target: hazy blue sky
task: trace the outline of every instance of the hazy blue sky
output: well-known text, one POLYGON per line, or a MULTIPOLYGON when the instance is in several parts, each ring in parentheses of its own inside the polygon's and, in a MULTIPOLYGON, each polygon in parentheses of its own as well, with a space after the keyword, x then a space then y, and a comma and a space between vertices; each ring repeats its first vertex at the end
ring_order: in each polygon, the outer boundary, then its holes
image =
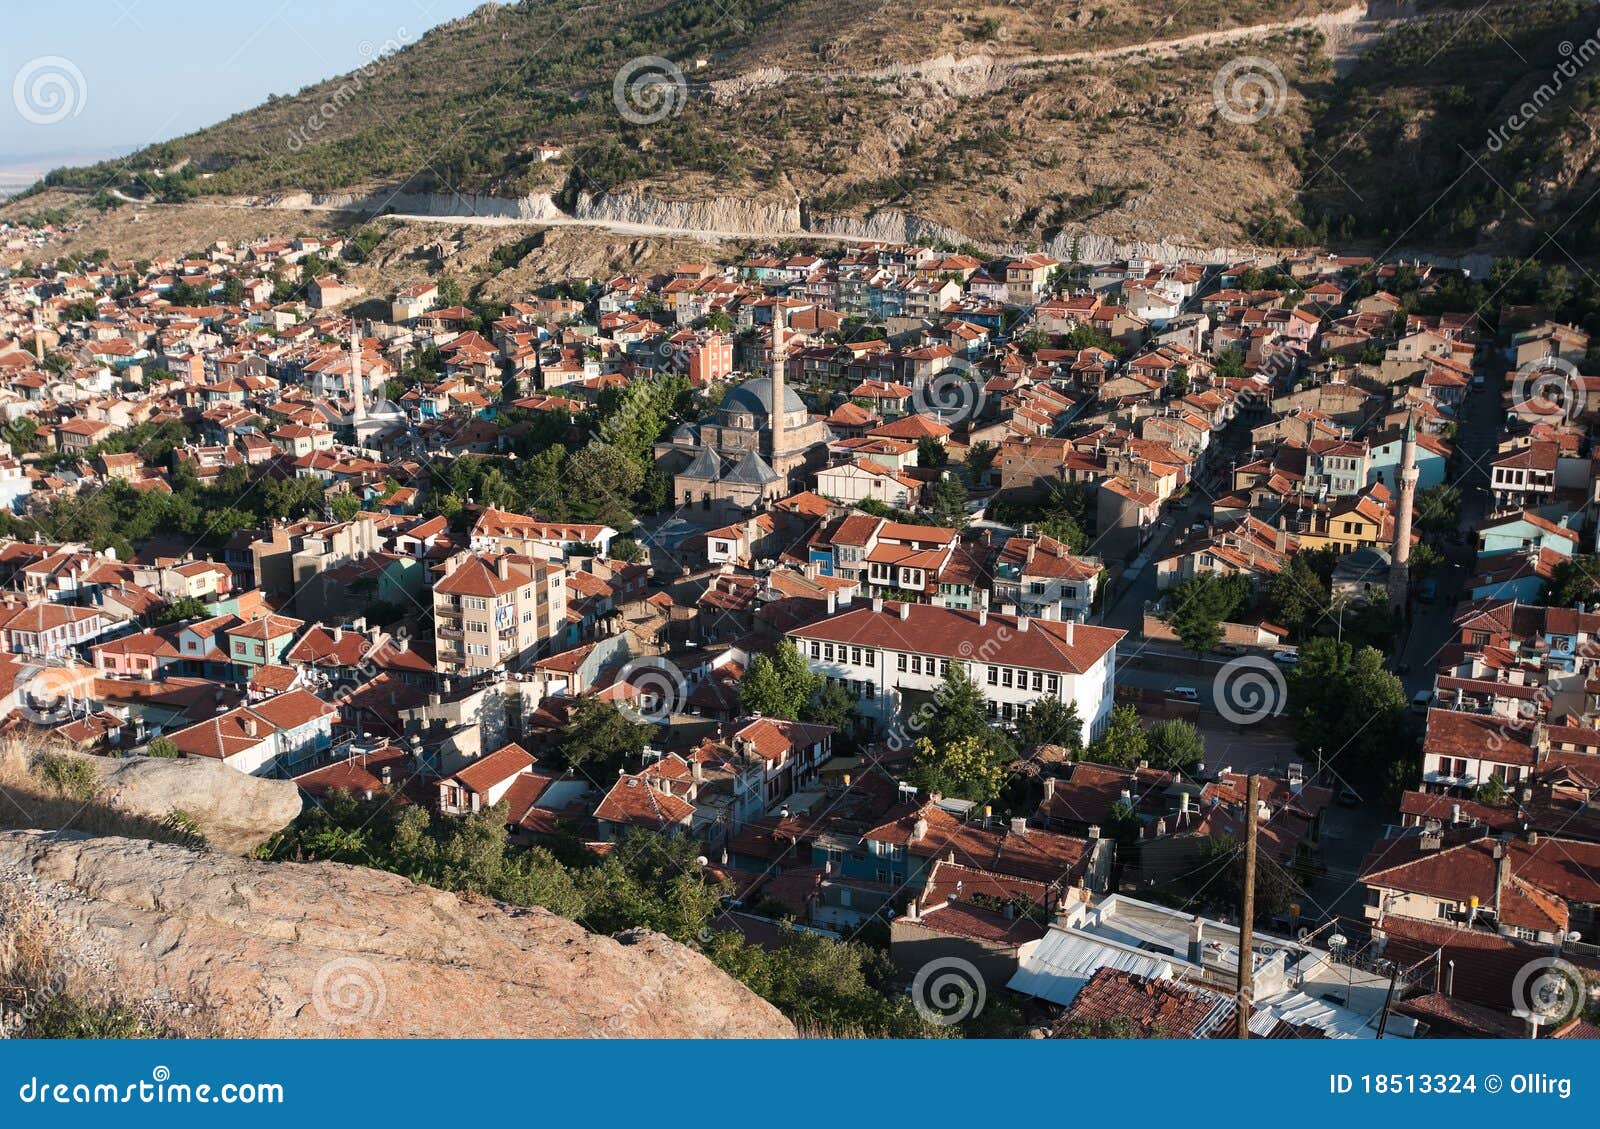
POLYGON ((127 153, 148 143, 180 135, 263 101, 269 93, 287 94, 317 80, 355 69, 373 52, 416 40, 425 30, 474 10, 483 0, 212 0, 4 0, 4 25, 0 37, 0 170, 35 170, 127 153))

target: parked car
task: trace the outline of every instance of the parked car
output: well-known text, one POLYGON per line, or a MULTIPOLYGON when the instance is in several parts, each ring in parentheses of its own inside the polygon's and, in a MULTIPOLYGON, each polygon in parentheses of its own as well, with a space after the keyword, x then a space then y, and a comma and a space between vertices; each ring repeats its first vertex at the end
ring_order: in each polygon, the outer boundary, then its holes
POLYGON ((1217 652, 1222 655, 1231 657, 1235 657, 1244 655, 1246 651, 1245 647, 1239 644, 1222 644, 1216 648, 1217 652))
POLYGON ((1433 692, 1426 690, 1420 690, 1411 698, 1410 708, 1414 713, 1426 714, 1433 704, 1433 692))
POLYGON ((1187 702, 1198 703, 1200 699, 1198 692, 1194 687, 1184 686, 1179 686, 1170 689, 1167 693, 1168 698, 1187 702))
POLYGON ((1361 806, 1363 799, 1350 785, 1345 785, 1339 790, 1337 801, 1341 807, 1352 808, 1361 806))
POLYGON ((1274 661, 1283 665, 1294 665, 1298 663, 1298 655, 1296 651, 1284 650, 1274 651, 1271 657, 1274 661))

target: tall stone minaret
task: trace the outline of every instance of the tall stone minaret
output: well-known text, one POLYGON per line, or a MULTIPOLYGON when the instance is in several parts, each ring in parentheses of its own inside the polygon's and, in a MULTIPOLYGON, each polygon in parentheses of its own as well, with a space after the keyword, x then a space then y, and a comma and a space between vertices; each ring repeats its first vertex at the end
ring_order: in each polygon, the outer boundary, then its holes
POLYGON ((358 327, 352 318, 349 361, 350 367, 350 392, 353 400, 352 417, 352 425, 357 426, 363 422, 365 417, 364 400, 361 384, 361 339, 358 327))
POLYGON ((36 307, 33 316, 33 340, 35 357, 37 362, 42 365, 45 359, 45 351, 42 333, 42 321, 39 311, 36 307))
POLYGON ((1414 500, 1419 474, 1416 463, 1416 431, 1413 417, 1409 413, 1401 450, 1401 464, 1397 482, 1398 490, 1395 530, 1387 592, 1390 607, 1404 614, 1407 600, 1414 500))
POLYGON ((786 365, 785 344, 784 307, 780 298, 773 309, 771 350, 772 354, 771 389, 772 393, 770 423, 773 467, 783 476, 787 473, 777 465, 785 451, 784 438, 785 369, 786 365))

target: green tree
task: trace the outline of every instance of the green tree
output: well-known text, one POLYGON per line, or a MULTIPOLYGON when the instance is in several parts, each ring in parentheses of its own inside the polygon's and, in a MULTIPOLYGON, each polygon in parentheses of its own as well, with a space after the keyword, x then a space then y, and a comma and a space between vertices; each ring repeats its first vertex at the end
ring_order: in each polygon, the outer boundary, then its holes
POLYGON ((182 596, 168 604, 158 616, 158 621, 163 624, 206 618, 210 613, 204 602, 192 596, 182 596))
POLYGON ((1384 667, 1385 655, 1374 647, 1359 647, 1324 637, 1310 640, 1299 649, 1299 661, 1290 671, 1287 690, 1299 748, 1335 768, 1345 779, 1389 780, 1394 763, 1413 757, 1415 743, 1406 721, 1407 700, 1402 682, 1384 667))
POLYGON ((1178 719, 1169 719, 1155 725, 1146 734, 1146 757, 1152 766, 1159 768, 1192 771, 1202 764, 1204 759, 1204 740, 1194 724, 1178 719))
POLYGON ((966 527, 970 518, 966 508, 968 497, 965 487, 954 477, 946 476, 931 486, 929 492, 929 504, 933 517, 942 527, 961 529, 966 527))
POLYGON ((1046 744, 1062 746, 1074 754, 1082 750, 1082 723, 1076 702, 1064 703, 1056 698, 1045 697, 1038 700, 1017 720, 1015 731, 1018 747, 1023 750, 1031 750, 1046 744))
POLYGON ((1223 577, 1213 573, 1201 573, 1174 586, 1168 593, 1170 612, 1169 624, 1187 649, 1199 657, 1212 650, 1220 643, 1222 636, 1221 624, 1240 609, 1248 597, 1248 582, 1238 576, 1223 577))
POLYGON ((610 557, 621 562, 631 564, 643 562, 647 556, 646 550, 637 540, 620 538, 612 541, 609 551, 610 557))
POLYGON ((1462 497, 1460 487, 1452 483, 1441 483, 1417 492, 1414 510, 1416 523, 1419 529, 1431 532, 1445 533, 1454 530, 1459 524, 1462 497))
POLYGON ((932 436, 923 436, 918 443, 918 466, 937 469, 945 466, 948 462, 948 453, 944 445, 932 436))
POLYGON ((787 720, 798 720, 804 710, 826 682, 824 676, 812 672, 806 661, 792 643, 784 640, 770 655, 762 654, 755 656, 740 683, 741 705, 746 712, 787 720))
POLYGON ((1558 607, 1572 607, 1579 603, 1594 604, 1600 593, 1600 558, 1595 554, 1579 553, 1563 560, 1555 566, 1545 592, 1544 601, 1547 606, 1558 607))
POLYGON ((144 750, 144 755, 159 758, 177 758, 180 752, 178 748, 171 740, 164 736, 157 736, 148 742, 144 750))
POLYGON ((915 742, 911 778, 923 790, 980 802, 994 798, 998 793, 1003 781, 1003 768, 993 749, 979 737, 969 735, 944 745, 937 745, 926 737, 920 738, 915 742))
POLYGON ((965 468, 973 481, 981 483, 993 464, 998 454, 998 448, 993 444, 985 440, 976 442, 970 446, 964 461, 965 468))
POLYGON ((932 702, 918 710, 918 715, 925 715, 925 734, 937 748, 943 748, 972 737, 980 737, 997 732, 990 727, 986 700, 981 689, 958 662, 950 662, 939 687, 935 689, 932 702))
POLYGON ((856 720, 856 696, 840 683, 831 681, 824 681, 820 689, 801 709, 799 719, 808 723, 830 726, 846 738, 853 731, 856 720))
POLYGON ((1330 594, 1328 582, 1315 571, 1304 553, 1292 556, 1287 566, 1271 576, 1264 586, 1263 595, 1268 612, 1274 621, 1289 629, 1300 638, 1326 614, 1330 607, 1330 594))
POLYGON ((590 698, 580 698, 573 709, 558 746, 559 754, 565 764, 596 781, 607 782, 628 764, 639 759, 648 741, 652 727, 632 720, 613 704, 590 698))
POLYGON ((1124 767, 1133 767, 1146 758, 1147 738, 1136 709, 1131 705, 1126 704, 1114 707, 1105 731, 1090 744, 1089 759, 1098 763, 1124 767))

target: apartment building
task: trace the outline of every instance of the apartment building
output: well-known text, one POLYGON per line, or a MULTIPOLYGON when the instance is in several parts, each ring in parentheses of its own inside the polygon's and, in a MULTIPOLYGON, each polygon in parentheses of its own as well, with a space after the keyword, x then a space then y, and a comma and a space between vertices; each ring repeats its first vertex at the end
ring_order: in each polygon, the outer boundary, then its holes
POLYGON ((443 561, 443 574, 433 586, 433 606, 437 651, 437 669, 442 673, 474 674, 521 667, 544 652, 552 641, 565 636, 567 606, 564 569, 560 564, 514 553, 497 554, 460 552, 443 561))

